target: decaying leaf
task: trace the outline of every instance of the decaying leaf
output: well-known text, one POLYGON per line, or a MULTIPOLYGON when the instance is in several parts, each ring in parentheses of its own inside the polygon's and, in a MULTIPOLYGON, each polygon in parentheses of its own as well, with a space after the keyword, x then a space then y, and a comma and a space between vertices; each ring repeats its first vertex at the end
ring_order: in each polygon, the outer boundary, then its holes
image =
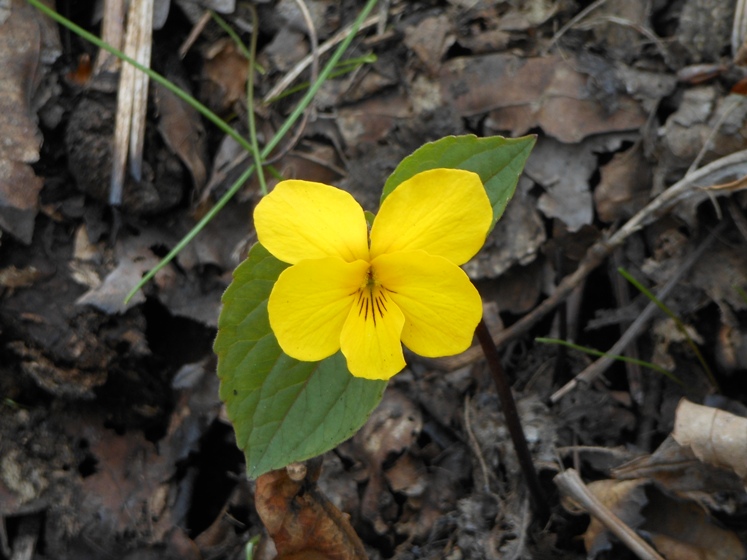
POLYGON ((249 62, 239 50, 233 40, 227 37, 220 39, 212 44, 206 49, 203 67, 202 88, 201 95, 209 107, 218 113, 222 114, 233 109, 235 103, 240 102, 246 98, 246 83, 249 67, 249 62))
POLYGON ((490 112, 486 125, 493 131, 511 131, 513 135, 520 136, 538 125, 549 135, 564 143, 575 143, 592 134, 638 129, 646 122, 646 115, 634 100, 623 94, 614 96, 617 107, 611 114, 591 94, 588 87, 589 76, 576 71, 572 63, 559 56, 524 58, 502 53, 475 57, 455 58, 445 63, 440 74, 441 95, 444 100, 450 100, 457 111, 465 116, 490 112))
POLYGON ((735 502, 739 502, 744 492, 744 488, 738 477, 733 473, 698 460, 690 448, 679 445, 670 435, 656 450, 653 454, 635 458, 610 471, 614 478, 619 480, 644 479, 651 480, 669 494, 696 501, 718 511, 732 512, 736 509, 735 502))
POLYGON ((690 447, 700 460, 715 466, 731 470, 737 474, 743 481, 747 482, 747 419, 714 408, 698 405, 682 399, 677 409, 673 434, 674 439, 681 445, 690 447))
POLYGON ((656 547, 668 560, 730 560, 745 557, 745 549, 736 534, 732 531, 719 527, 702 507, 694 503, 676 500, 652 488, 649 492, 649 505, 643 510, 646 520, 642 528, 651 535, 651 539, 656 547))
POLYGON ((411 49, 425 66, 430 75, 436 75, 440 66, 441 58, 455 41, 454 28, 454 22, 445 13, 438 16, 426 17, 416 25, 408 26, 405 30, 404 44, 411 49))
MULTIPOLYGON (((653 487, 647 479, 603 480, 588 484, 588 489, 625 524, 643 534, 647 535, 661 554, 669 560, 725 560, 743 558, 746 551, 735 533, 717 526, 705 510, 695 503, 672 498, 653 487)), ((583 539, 591 558, 612 546, 607 528, 593 516, 583 539)))
POLYGON ((503 216, 486 240, 486 249, 481 251, 463 267, 471 278, 499 278, 514 265, 527 265, 535 261, 539 251, 547 236, 542 218, 530 193, 535 183, 523 175, 519 180, 515 195, 508 204, 503 216))
POLYGON ((588 182, 597 167, 597 156, 592 150, 594 146, 588 141, 576 144, 564 144, 549 137, 536 146, 527 162, 526 174, 543 187, 545 192, 539 198, 537 207, 545 216, 562 220, 570 231, 576 231, 583 226, 591 223, 593 218, 592 197, 588 182))
POLYGON ((386 506, 394 504, 383 473, 386 461, 395 459, 413 445, 423 427, 422 415, 414 403, 399 391, 388 389, 381 403, 358 434, 352 440, 355 447, 361 454, 368 476, 368 483, 362 499, 361 512, 364 518, 368 520, 376 531, 382 534, 387 531, 389 524, 387 520, 390 516, 386 506))
POLYGON ((367 556, 362 544, 345 516, 327 500, 315 484, 319 474, 319 467, 310 464, 308 470, 303 467, 298 476, 287 469, 279 469, 260 476, 256 482, 255 505, 264 525, 274 542, 278 552, 277 560, 303 559, 338 560, 366 560, 367 556))
POLYGON ((32 286, 43 274, 33 266, 18 268, 14 266, 5 267, 0 269, 0 288, 8 288, 12 289, 28 287, 32 286))
POLYGON ((600 183, 594 190, 593 196, 598 216, 603 222, 613 222, 618 219, 627 219, 641 209, 647 200, 651 173, 650 168, 640 149, 631 149, 614 155, 611 161, 600 168, 600 183))
MULTIPOLYGON (((197 111, 159 84, 154 84, 154 95, 159 113, 158 129, 165 142, 178 157, 190 172, 196 193, 201 192, 207 179, 206 160, 205 131, 197 111)), ((188 89, 188 85, 170 74, 169 78, 183 88, 188 89)))
MULTIPOLYGON (((31 103, 42 77, 45 54, 44 48, 58 40, 54 35, 57 31, 45 23, 44 16, 23 0, 13 0, 10 4, 8 17, 0 26, 0 128, 3 140, 0 144, 0 227, 24 243, 29 244, 33 235, 34 223, 38 208, 38 198, 43 182, 28 164, 38 161, 41 137, 31 103)), ((47 50, 47 58, 53 58, 47 50)))
POLYGON ((124 301, 125 297, 146 271, 158 264, 158 258, 150 249, 144 238, 127 238, 117 244, 117 265, 106 277, 100 285, 88 291, 77 300, 77 305, 91 305, 109 314, 122 313, 128 309, 145 301, 145 296, 140 292, 136 293, 126 305, 124 301))
MULTIPOLYGON (((641 514, 641 510, 648 502, 644 489, 646 480, 630 480, 626 481, 606 480, 601 480, 587 484, 590 491, 622 521, 633 529, 637 528, 644 522, 644 518, 641 514)), ((584 543, 587 551, 591 557, 595 557, 598 553, 611 548, 610 534, 602 523, 596 518, 592 517, 589 526, 584 534, 584 543)))

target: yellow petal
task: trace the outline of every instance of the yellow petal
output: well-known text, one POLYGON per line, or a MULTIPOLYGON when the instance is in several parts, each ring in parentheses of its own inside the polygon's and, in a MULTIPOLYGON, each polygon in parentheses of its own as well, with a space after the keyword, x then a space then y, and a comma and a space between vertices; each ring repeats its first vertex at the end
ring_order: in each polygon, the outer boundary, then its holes
POLYGON ((271 193, 261 199, 254 212, 254 221, 259 241, 279 260, 293 264, 305 259, 316 259, 333 256, 348 262, 368 259, 367 226, 362 208, 349 193, 324 184, 298 180, 289 180, 278 183, 271 193))
POLYGON ((342 330, 341 341, 341 349, 347 360, 348 369, 354 376, 370 379, 388 379, 403 369, 405 364, 400 337, 405 320, 401 310, 391 301, 390 294, 378 287, 363 287, 358 293, 342 330))
POLYGON ((482 305, 480 295, 462 270, 445 258, 431 255, 422 251, 394 253, 380 256, 371 263, 374 276, 386 290, 405 316, 405 322, 401 338, 403 343, 415 353, 428 357, 435 357, 451 355, 464 351, 470 346, 475 329, 482 315, 482 305))
POLYGON ((371 232, 371 257, 398 251, 423 250, 431 254, 444 257, 458 265, 464 263, 477 253, 483 244, 492 220, 493 212, 487 195, 478 175, 469 171, 450 169, 435 169, 419 173, 401 184, 385 199, 374 221, 371 232))
POLYGON ((305 260, 284 270, 276 281, 268 301, 268 310, 271 327, 283 351, 291 357, 304 361, 317 361, 334 354, 340 347, 340 334, 358 290, 365 281, 369 265, 366 261, 345 262, 338 258, 330 257, 322 259, 305 260))

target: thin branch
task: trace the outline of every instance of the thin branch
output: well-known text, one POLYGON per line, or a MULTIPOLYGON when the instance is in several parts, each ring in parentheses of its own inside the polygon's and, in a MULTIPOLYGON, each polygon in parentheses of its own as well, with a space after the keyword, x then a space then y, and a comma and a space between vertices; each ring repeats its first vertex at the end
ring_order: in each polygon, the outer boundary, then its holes
POLYGON ((549 517, 549 507, 541 487, 521 423, 517 407, 508 380, 502 367, 499 354, 484 320, 481 319, 476 330, 476 335, 480 343, 497 390, 503 413, 522 471, 526 480, 535 511, 544 521, 549 517))
POLYGON ((575 469, 569 469, 557 475, 553 479, 561 494, 569 498, 596 519, 600 521, 606 528, 616 536, 635 554, 642 560, 665 560, 630 527, 626 524, 596 497, 583 482, 575 469))
MULTIPOLYGON (((635 339, 651 318, 658 308, 654 301, 650 301, 617 342, 611 347, 606 356, 599 359, 586 368, 569 382, 550 397, 551 402, 556 402, 582 382, 589 383, 605 372, 614 361, 612 356, 621 354, 630 343, 635 339)), ((656 295, 659 300, 666 298, 679 283, 681 279, 694 265, 711 245, 718 235, 725 228, 725 222, 721 222, 711 233, 688 257, 680 266, 656 295)))

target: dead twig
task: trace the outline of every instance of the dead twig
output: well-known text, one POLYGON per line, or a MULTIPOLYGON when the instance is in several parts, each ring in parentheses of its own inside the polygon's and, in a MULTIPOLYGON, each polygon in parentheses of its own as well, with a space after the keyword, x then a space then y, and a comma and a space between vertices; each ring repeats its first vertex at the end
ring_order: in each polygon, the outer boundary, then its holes
POLYGON ((731 37, 732 56, 736 57, 744 43, 747 32, 747 0, 738 0, 736 5, 731 37))
MULTIPOLYGON (((293 81, 311 64, 314 58, 313 52, 297 63, 295 67, 288 72, 264 97, 262 102, 266 105, 288 88, 293 81)), ((352 28, 352 24, 339 31, 319 47, 317 53, 317 57, 320 57, 330 50, 347 37, 352 28)), ((376 25, 380 19, 380 15, 368 17, 361 25, 358 31, 362 31, 376 25)))
POLYGON ((543 520, 547 520, 549 516, 549 507, 539 480, 521 423, 521 421, 513 394, 509 383, 501 364, 499 354, 484 320, 480 319, 475 333, 483 351, 496 388, 501 405, 503 414, 517 457, 527 485, 535 513, 543 520))
MULTIPOLYGON (((123 64, 121 72, 118 94, 112 160, 112 171, 109 196, 110 206, 119 207, 122 202, 126 163, 129 155, 130 173, 137 182, 142 177, 142 163, 145 127, 145 115, 147 107, 148 76, 138 71, 131 64, 123 64)), ((124 53, 144 66, 149 66, 152 46, 152 32, 153 0, 136 0, 131 3, 128 14, 124 53)))
POLYGON ((489 471, 481 448, 472 428, 472 422, 470 416, 471 401, 469 396, 466 396, 464 403, 464 420, 465 430, 467 434, 469 443, 473 453, 478 461, 483 479, 484 488, 484 492, 489 493, 490 491, 490 486, 489 471))
MULTIPOLYGON (((654 302, 650 301, 643 311, 635 320, 615 344, 610 349, 607 356, 601 357, 585 369, 550 397, 551 402, 556 402, 582 382, 589 383, 604 373, 615 360, 612 356, 621 354, 625 349, 641 332, 658 308, 654 302)), ((721 222, 701 244, 696 248, 680 266, 656 295, 660 301, 664 300, 674 289, 682 278, 694 265, 713 242, 725 226, 725 222, 721 222)))
POLYGON ((665 560, 631 528, 621 520, 594 495, 583 482, 575 469, 569 469, 555 476, 553 480, 561 493, 602 523, 606 528, 616 536, 635 554, 642 560, 665 560))
POLYGON ((179 49, 178 52, 180 59, 184 59, 189 50, 202 32, 211 18, 211 12, 208 10, 205 11, 198 21, 194 25, 190 31, 188 37, 184 40, 179 49))
POLYGON ((576 25, 594 10, 603 5, 608 0, 597 0, 589 5, 575 16, 555 33, 547 46, 544 50, 544 54, 548 53, 552 48, 566 32, 576 25))
MULTIPOLYGON (((318 75, 320 50, 315 26, 309 10, 304 0, 295 0, 307 26, 309 40, 311 47, 311 72, 310 83, 314 83, 317 79, 318 75)), ((297 127, 290 140, 271 157, 264 162, 265 165, 269 165, 278 161, 284 157, 298 143, 302 136, 308 122, 310 113, 313 109, 313 104, 309 104, 303 114, 297 127)))

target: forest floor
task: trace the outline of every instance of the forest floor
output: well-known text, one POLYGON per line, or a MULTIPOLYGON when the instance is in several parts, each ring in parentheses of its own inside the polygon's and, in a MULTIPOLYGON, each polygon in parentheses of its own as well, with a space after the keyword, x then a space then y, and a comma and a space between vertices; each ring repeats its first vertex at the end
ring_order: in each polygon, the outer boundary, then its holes
MULTIPOLYGON (((281 175, 332 184, 350 191, 367 210, 376 211, 382 186, 399 161, 424 143, 449 135, 539 137, 514 196, 483 250, 464 267, 483 295, 486 322, 499 344, 550 514, 543 518, 532 503, 479 347, 458 356, 431 361, 408 355, 408 368, 391 380, 382 403, 359 434, 325 455, 316 490, 347 515, 372 559, 537 559, 634 558, 632 551, 558 486, 557 474, 577 472, 595 496, 665 558, 744 559, 747 533, 746 450, 747 382, 747 200, 741 192, 747 175, 746 20, 737 16, 742 0, 504 0, 381 0, 345 55, 372 59, 324 84, 296 137, 285 140, 273 164, 281 175), (535 340, 553 338, 654 363, 665 373, 535 340), (663 299, 674 320, 619 274, 620 267, 663 299)), ((254 506, 255 491, 219 397, 213 345, 222 294, 256 238, 250 215, 261 194, 251 179, 201 234, 127 304, 124 295, 185 235, 251 162, 249 154, 159 86, 150 85, 142 179, 126 178, 121 206, 109 206, 117 80, 94 46, 47 19, 23 0, 12 0, 0 14, 0 357, 0 559, 245 558, 247 543, 265 531, 254 506)), ((210 19, 181 57, 177 53, 207 8, 215 9, 248 45, 253 21, 246 3, 176 0, 159 4, 154 20, 152 66, 245 133, 247 59, 219 25, 210 19)), ((281 81, 300 68, 291 85, 311 79, 309 26, 295 0, 257 1, 259 27, 255 93, 260 143, 272 136, 301 94, 271 102, 281 81)), ((363 1, 305 0, 320 45, 334 44, 362 8, 363 1)), ((56 10, 98 36, 102 30, 95 2, 57 1, 56 10)), ((264 536, 253 558, 273 559, 273 544, 264 536)))

